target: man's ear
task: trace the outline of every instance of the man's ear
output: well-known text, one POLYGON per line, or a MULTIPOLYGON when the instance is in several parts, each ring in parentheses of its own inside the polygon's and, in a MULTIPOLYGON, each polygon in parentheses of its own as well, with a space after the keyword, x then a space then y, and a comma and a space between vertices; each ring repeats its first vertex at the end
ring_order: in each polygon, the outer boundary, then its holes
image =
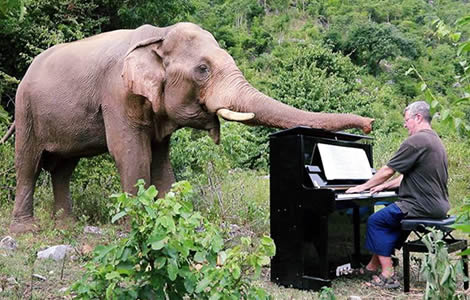
POLYGON ((153 50, 160 45, 163 40, 162 38, 152 38, 139 42, 131 47, 126 54, 123 65, 121 77, 123 78, 125 86, 134 94, 143 96, 152 103, 152 108, 155 113, 158 112, 162 104, 163 99, 163 86, 165 78, 165 73, 162 62, 162 58, 153 50))

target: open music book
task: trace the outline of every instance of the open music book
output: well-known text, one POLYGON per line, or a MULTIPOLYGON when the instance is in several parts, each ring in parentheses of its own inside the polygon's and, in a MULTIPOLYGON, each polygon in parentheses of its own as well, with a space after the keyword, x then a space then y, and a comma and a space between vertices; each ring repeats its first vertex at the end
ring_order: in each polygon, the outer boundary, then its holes
POLYGON ((361 148, 349 147, 319 143, 317 145, 323 163, 324 173, 327 180, 336 180, 340 179, 367 180, 372 177, 372 171, 365 151, 361 148))

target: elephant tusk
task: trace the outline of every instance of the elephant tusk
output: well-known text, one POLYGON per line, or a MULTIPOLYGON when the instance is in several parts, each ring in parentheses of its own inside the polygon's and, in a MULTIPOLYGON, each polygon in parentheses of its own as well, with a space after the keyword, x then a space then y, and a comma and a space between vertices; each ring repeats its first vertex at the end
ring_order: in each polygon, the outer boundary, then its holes
POLYGON ((223 108, 218 110, 217 111, 217 115, 225 119, 225 120, 234 121, 247 121, 252 119, 256 116, 255 115, 254 113, 245 113, 235 112, 228 109, 223 108))

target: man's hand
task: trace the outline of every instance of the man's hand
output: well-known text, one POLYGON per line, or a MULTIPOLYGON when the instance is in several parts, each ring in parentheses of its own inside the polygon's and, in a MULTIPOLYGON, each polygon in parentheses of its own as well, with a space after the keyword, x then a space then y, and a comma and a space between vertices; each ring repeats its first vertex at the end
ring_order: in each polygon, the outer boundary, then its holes
POLYGON ((385 186, 382 184, 371 188, 370 190, 371 194, 374 194, 381 191, 385 189, 385 186))
POLYGON ((367 188, 364 188, 364 185, 357 185, 357 186, 349 188, 350 189, 346 190, 346 193, 358 193, 363 191, 367 188))

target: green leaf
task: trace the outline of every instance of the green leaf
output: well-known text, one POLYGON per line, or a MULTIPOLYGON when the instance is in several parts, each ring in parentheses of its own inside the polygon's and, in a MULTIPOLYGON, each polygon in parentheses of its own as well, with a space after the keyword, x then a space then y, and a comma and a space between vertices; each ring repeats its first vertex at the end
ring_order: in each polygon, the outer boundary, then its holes
POLYGON ((443 121, 447 119, 449 116, 450 111, 447 109, 445 109, 441 111, 441 120, 443 120, 443 121))
POLYGON ((118 272, 114 271, 113 272, 106 274, 105 278, 108 280, 113 280, 111 279, 119 278, 120 276, 120 274, 118 272))
POLYGON ((264 266, 269 264, 270 262, 270 258, 267 256, 262 256, 258 258, 258 265, 260 266, 264 266))
POLYGON ((234 266, 232 270, 232 272, 233 278, 238 279, 240 278, 241 274, 241 270, 239 266, 235 265, 234 266))
POLYGON ((198 282, 195 292, 198 293, 202 292, 202 291, 208 287, 211 281, 207 276, 202 279, 202 280, 198 282))
POLYGON ((209 299, 210 300, 216 300, 221 299, 222 295, 218 292, 216 292, 210 296, 209 299))
POLYGON ((109 285, 106 290, 106 299, 109 299, 110 300, 114 298, 113 296, 114 292, 113 294, 116 284, 117 283, 113 283, 109 285))
POLYGON ((457 42, 460 40, 461 34, 460 32, 455 32, 457 33, 453 33, 449 35, 450 38, 452 42, 456 43, 457 42))
POLYGON ((173 259, 169 259, 168 261, 167 270, 169 277, 170 280, 173 281, 176 279, 178 272, 178 266, 175 260, 173 259))
POLYGON ((152 242, 151 244, 151 248, 154 250, 159 250, 166 246, 166 245, 168 242, 168 237, 166 237, 161 240, 152 242))
POLYGON ((120 263, 116 268, 116 272, 120 273, 118 274, 123 274, 128 275, 132 274, 134 269, 134 265, 127 263, 120 263))
POLYGON ((113 216, 112 220, 110 221, 113 223, 115 222, 124 216, 128 214, 127 213, 126 211, 122 211, 113 216))
POLYGON ((422 82, 421 85, 420 90, 422 91, 426 90, 427 86, 428 85, 424 82, 422 82))
POLYGON ((469 42, 465 42, 460 45, 457 51, 457 54, 460 55, 463 53, 461 52, 466 52, 470 51, 470 40, 469 42))
POLYGON ((456 21, 456 25, 461 26, 466 25, 470 23, 470 15, 466 15, 468 16, 465 16, 461 18, 456 21))
POLYGON ((156 217, 156 214, 153 208, 148 206, 144 206, 145 209, 148 215, 153 219, 157 218, 156 217))
POLYGON ((154 262, 154 268, 158 270, 159 269, 160 269, 164 266, 166 262, 166 258, 162 256, 158 257, 157 257, 154 262))
POLYGON ((446 282, 449 277, 451 273, 451 269, 452 267, 448 265, 445 269, 444 273, 441 279, 440 284, 442 285, 446 282))
POLYGON ((194 260, 197 262, 202 263, 206 261, 206 257, 207 253, 204 251, 200 251, 196 252, 196 253, 194 257, 194 260))

